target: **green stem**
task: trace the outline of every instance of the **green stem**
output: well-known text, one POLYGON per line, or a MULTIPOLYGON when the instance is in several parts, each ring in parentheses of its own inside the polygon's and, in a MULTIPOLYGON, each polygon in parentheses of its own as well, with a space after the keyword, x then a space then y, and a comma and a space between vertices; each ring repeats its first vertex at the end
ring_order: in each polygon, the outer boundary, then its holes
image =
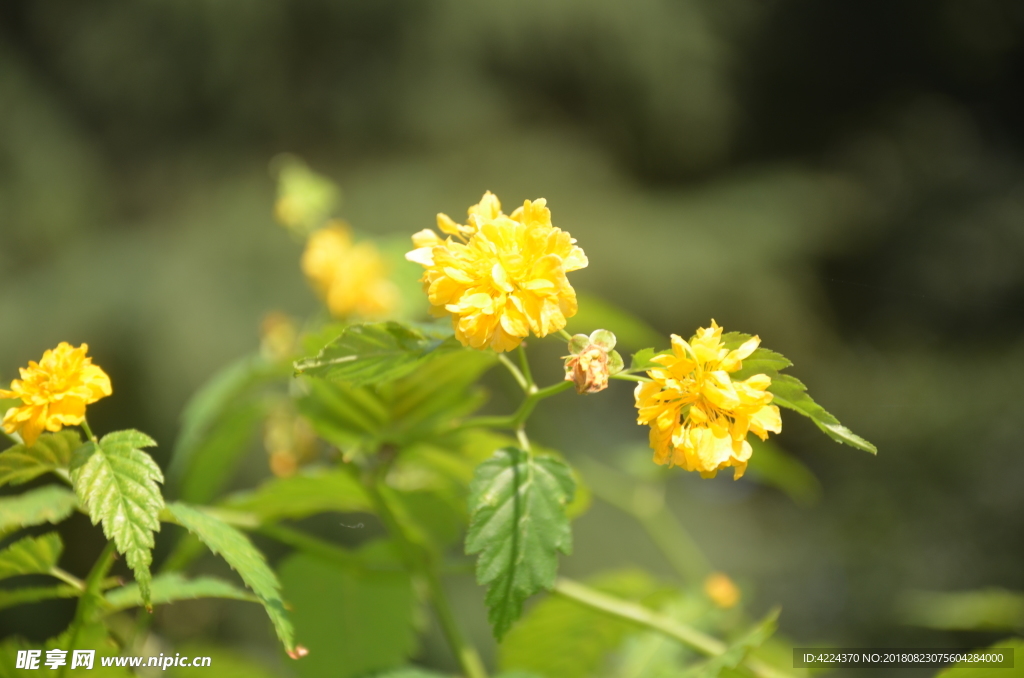
POLYGON ((376 477, 363 482, 381 520, 390 533, 395 537, 405 554, 408 565, 412 571, 422 576, 429 589, 431 600, 444 634, 455 655, 466 678, 488 678, 484 665, 477 651, 463 636, 452 611, 441 581, 432 555, 424 548, 416 544, 407 536, 391 510, 386 498, 378 485, 382 481, 386 468, 377 471, 376 477))
MULTIPOLYGON (((640 605, 601 592, 569 579, 559 577, 552 592, 592 608, 623 619, 634 622, 670 637, 708 656, 719 656, 727 650, 727 646, 719 640, 700 631, 640 605)), ((747 658, 743 663, 757 678, 783 678, 789 675, 753 658, 747 658)))
POLYGON ((558 331, 558 334, 562 337, 567 341, 571 341, 572 337, 564 328, 558 331))
POLYGON ((619 372, 621 373, 610 375, 610 378, 615 379, 631 381, 638 382, 648 382, 653 381, 649 378, 637 375, 619 372))
POLYGON ((459 428, 469 428, 484 427, 510 429, 514 430, 519 428, 528 418, 536 406, 540 401, 557 394, 572 387, 572 382, 563 381, 530 393, 523 401, 513 415, 476 417, 465 420, 459 428))
POLYGON ((50 569, 49 574, 55 578, 73 586, 80 591, 85 591, 85 582, 71 574, 56 566, 50 569))
POLYGON ((83 421, 81 422, 81 426, 83 430, 86 434, 88 439, 97 444, 98 444, 97 438, 93 433, 86 419, 83 416, 83 421))
POLYGON ((537 390, 535 384, 529 364, 524 344, 522 343, 518 346, 518 351, 520 367, 521 372, 527 384, 527 392, 529 393, 537 390))
POLYGON ((499 361, 506 367, 521 388, 525 392, 529 392, 530 385, 523 374, 505 353, 499 353, 498 356, 499 361))
MULTIPOLYGON (((90 571, 84 583, 84 591, 77 604, 75 615, 71 624, 68 645, 68 650, 72 651, 77 648, 77 641, 82 628, 88 620, 97 602, 102 602, 101 589, 106 576, 116 557, 115 544, 111 540, 106 546, 90 571)), ((68 664, 63 664, 57 678, 62 678, 68 669, 68 664)))

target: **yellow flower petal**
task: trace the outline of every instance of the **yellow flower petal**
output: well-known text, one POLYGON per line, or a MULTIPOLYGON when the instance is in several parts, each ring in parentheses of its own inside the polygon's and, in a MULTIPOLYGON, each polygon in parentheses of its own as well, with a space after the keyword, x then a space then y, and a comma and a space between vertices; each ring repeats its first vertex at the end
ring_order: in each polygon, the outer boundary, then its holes
POLYGON ((710 328, 700 328, 688 342, 677 335, 671 335, 672 353, 657 356, 652 360, 660 367, 647 371, 652 381, 637 386, 634 394, 638 415, 638 423, 651 426, 650 437, 655 463, 677 465, 689 471, 698 471, 705 477, 713 477, 720 469, 733 467, 736 479, 744 474, 752 449, 746 439, 751 432, 765 440, 768 432, 781 432, 781 421, 778 408, 770 403, 773 395, 767 391, 772 379, 764 374, 754 375, 743 381, 733 381, 730 372, 741 368, 741 361, 756 349, 761 341, 755 336, 731 352, 721 343, 722 329, 712 320, 710 328))
POLYGON ((81 424, 84 419, 86 406, 113 393, 109 376, 87 357, 88 344, 75 348, 63 341, 55 349, 45 351, 40 362, 29 361, 29 367, 20 369, 21 379, 12 381, 10 390, 0 391, 0 397, 22 400, 22 405, 11 408, 4 415, 2 428, 9 433, 19 432, 26 445, 32 446, 44 430, 55 432, 66 426, 81 424))

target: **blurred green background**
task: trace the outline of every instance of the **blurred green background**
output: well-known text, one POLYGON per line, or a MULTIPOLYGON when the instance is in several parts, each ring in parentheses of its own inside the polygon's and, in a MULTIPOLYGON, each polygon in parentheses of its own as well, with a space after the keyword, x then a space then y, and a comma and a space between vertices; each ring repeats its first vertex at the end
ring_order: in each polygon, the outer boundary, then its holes
MULTIPOLYGON (((138 427, 161 441, 155 457, 166 466, 186 398, 219 366, 256 347, 262 314, 278 308, 299 317, 319 307, 298 269, 301 246, 270 218, 275 186, 267 162, 280 151, 294 152, 344 187, 343 216, 364 234, 401 237, 431 226, 438 210, 457 218, 489 188, 510 207, 540 195, 588 254, 591 266, 570 277, 576 288, 629 309, 663 333, 690 334, 713 317, 728 330, 751 332, 790 358, 818 401, 879 448, 878 458, 836 445, 787 411, 779 444, 815 471, 825 492, 816 506, 803 506, 752 481, 675 474, 668 499, 715 564, 741 582, 754 612, 782 603, 781 632, 794 640, 850 646, 981 646, 1001 635, 920 629, 901 624, 894 602, 906 590, 1024 589, 1024 64, 1024 4, 1011 0, 706 0, 427 2, 420 0, 96 0, 8 0, 0 5, 0 378, 61 341, 84 342, 113 379, 115 395, 89 410, 94 428, 138 427)), ((620 383, 601 395, 551 400, 537 418, 536 439, 577 459, 647 458, 646 430, 636 426, 630 387, 620 383)), ((574 577, 632 563, 669 575, 668 565, 627 518, 600 503, 576 523, 577 553, 562 562, 574 577)), ((197 605, 165 613, 184 637, 257 649, 269 638, 264 621, 246 608, 197 605)), ((40 641, 67 623, 70 602, 0 613, 0 635, 18 631, 40 641)), ((78 516, 66 530, 66 569, 82 575, 101 547, 99 532, 78 516)), ((493 652, 478 593, 468 581, 457 593, 472 637, 493 652)), ((256 443, 239 485, 267 475, 265 455, 256 443)), ((423 661, 451 666, 436 632, 419 651, 423 661)), ((554 349, 539 352, 542 379, 559 378, 554 349)), ((503 408, 503 381, 494 380, 494 409, 503 408)))

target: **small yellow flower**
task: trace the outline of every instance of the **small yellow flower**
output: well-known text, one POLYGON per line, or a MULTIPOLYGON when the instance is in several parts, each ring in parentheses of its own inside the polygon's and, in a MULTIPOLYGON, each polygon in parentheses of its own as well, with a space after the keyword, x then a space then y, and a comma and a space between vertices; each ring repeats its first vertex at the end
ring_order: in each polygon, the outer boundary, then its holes
POLYGON ((736 585, 728 576, 720 572, 714 572, 705 579, 704 586, 705 593, 717 607, 728 609, 733 607, 739 602, 741 595, 739 588, 736 585))
POLYGON ((755 336, 731 352, 721 344, 722 329, 712 320, 710 329, 700 328, 689 343, 672 334, 672 353, 657 356, 652 360, 660 366, 647 372, 653 381, 639 384, 634 393, 639 414, 637 423, 651 425, 650 440, 656 463, 680 466, 689 471, 699 471, 703 477, 712 477, 721 469, 734 466, 736 479, 743 475, 752 450, 746 439, 748 431, 766 440, 768 431, 781 432, 781 417, 777 406, 769 404, 774 396, 766 390, 772 381, 766 374, 754 375, 743 381, 733 381, 730 374, 742 368, 742 360, 750 355, 761 341, 755 336))
POLYGON ((19 432, 27 446, 33 445, 44 430, 57 432, 65 426, 78 425, 84 421, 86 406, 113 393, 109 376, 87 356, 88 347, 85 343, 76 349, 64 341, 54 349, 45 351, 40 362, 30 361, 28 367, 20 369, 21 379, 12 381, 10 390, 0 390, 0 399, 22 399, 22 405, 8 410, 1 424, 7 433, 19 432))
POLYGON ((489 347, 499 352, 514 350, 531 332, 539 337, 561 330, 577 310, 576 296, 565 273, 587 267, 587 258, 569 234, 553 226, 545 200, 528 201, 509 215, 504 215, 497 197, 487 191, 478 204, 469 208, 467 224, 461 226, 442 213, 437 216, 438 228, 449 237, 443 241, 433 230, 424 229, 413 236, 414 250, 405 255, 407 259, 424 266, 426 270, 421 280, 435 315, 451 314, 456 337, 463 345, 481 349, 489 347))
POLYGON ((302 260, 302 269, 333 315, 342 318, 353 316, 368 318, 385 316, 396 307, 398 299, 398 291, 394 283, 386 277, 386 267, 375 246, 369 242, 354 243, 349 228, 343 222, 334 220, 326 227, 311 233, 302 260))

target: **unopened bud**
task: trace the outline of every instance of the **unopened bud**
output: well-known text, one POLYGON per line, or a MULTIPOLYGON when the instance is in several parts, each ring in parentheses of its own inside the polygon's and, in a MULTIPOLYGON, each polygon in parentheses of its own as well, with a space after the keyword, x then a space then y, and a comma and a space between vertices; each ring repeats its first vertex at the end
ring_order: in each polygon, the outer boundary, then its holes
POLYGON ((613 350, 616 342, 614 334, 606 330, 597 330, 589 336, 580 334, 573 336, 569 343, 570 355, 565 358, 565 380, 574 382, 578 394, 595 393, 607 388, 610 375, 614 374, 623 369, 623 362, 621 356, 613 350))

